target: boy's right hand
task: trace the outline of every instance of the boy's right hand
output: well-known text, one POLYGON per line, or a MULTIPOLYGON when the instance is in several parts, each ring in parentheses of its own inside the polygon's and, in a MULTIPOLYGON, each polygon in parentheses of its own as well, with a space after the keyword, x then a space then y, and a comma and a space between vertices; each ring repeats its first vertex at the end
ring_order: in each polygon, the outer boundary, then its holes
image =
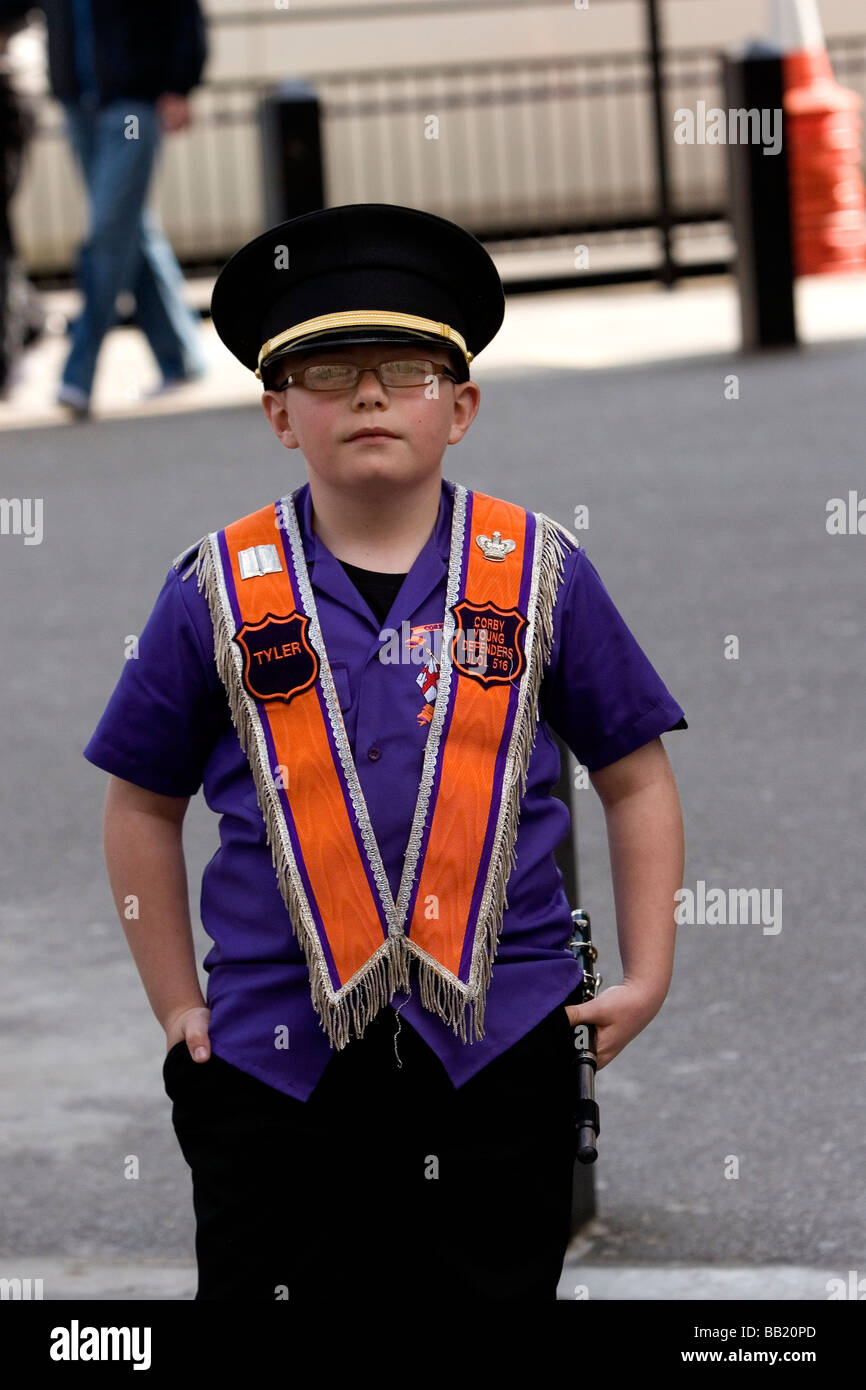
POLYGON ((165 1028, 167 1048, 167 1052, 181 1040, 185 1040, 193 1060, 197 1062, 206 1062, 211 1054, 208 1032, 210 1010, 206 1007, 193 1007, 177 1015, 165 1028))

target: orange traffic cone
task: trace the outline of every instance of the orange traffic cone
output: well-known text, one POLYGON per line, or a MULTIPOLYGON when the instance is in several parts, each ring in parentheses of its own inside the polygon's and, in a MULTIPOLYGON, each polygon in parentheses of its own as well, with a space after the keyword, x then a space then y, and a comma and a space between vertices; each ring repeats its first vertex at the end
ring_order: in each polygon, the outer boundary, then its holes
POLYGON ((794 275, 840 272, 861 269, 866 265, 866 199, 860 167, 860 96, 836 84, 827 53, 816 0, 773 0, 771 31, 782 52, 783 104, 788 156, 794 275))

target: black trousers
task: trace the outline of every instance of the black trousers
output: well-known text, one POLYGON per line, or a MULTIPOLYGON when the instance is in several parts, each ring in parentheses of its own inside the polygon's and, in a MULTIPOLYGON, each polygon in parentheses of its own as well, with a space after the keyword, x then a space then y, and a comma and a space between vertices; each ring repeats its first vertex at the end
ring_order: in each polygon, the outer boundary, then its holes
POLYGON ((192 1175, 199 1300, 382 1303, 396 1295, 463 1301, 490 1300, 554 1301, 569 1236, 575 1141, 576 1066, 572 1031, 563 1007, 558 1005, 540 1024, 456 1091, 440 1061, 414 1030, 385 1008, 363 1034, 334 1055, 307 1103, 288 1097, 215 1056, 197 1065, 181 1041, 166 1056, 163 1073, 176 1135, 192 1175))

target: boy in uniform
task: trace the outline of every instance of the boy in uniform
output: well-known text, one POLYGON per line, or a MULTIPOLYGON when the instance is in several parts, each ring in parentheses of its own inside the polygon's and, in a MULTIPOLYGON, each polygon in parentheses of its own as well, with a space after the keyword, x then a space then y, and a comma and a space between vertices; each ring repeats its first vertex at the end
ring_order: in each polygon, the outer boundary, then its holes
POLYGON ((631 635, 575 537, 549 517, 442 478, 444 448, 464 437, 480 405, 469 364, 501 326, 505 297, 492 259, 471 234, 438 216, 394 205, 359 204, 312 213, 267 230, 231 257, 213 288, 213 323, 226 346, 263 381, 263 408, 279 442, 304 454, 308 482, 187 548, 176 560, 84 756, 110 773, 104 835, 110 884, 147 994, 167 1037, 164 1079, 178 1141, 192 1173, 200 1299, 303 1300, 382 1298, 381 1274, 402 1292, 455 1300, 554 1300, 568 1240, 575 1141, 574 1023, 595 1023, 601 1068, 656 1015, 670 986, 675 898, 683 872, 682 822, 675 783, 659 734, 684 723, 683 713, 631 635), (552 852, 569 828, 566 808, 549 794, 560 765, 549 724, 585 764, 606 811, 624 980, 585 1005, 565 1007, 581 972, 568 949, 571 911, 552 852), (220 820, 220 847, 202 876, 201 919, 214 944, 206 959, 207 999, 200 992, 189 921, 181 828, 189 798, 200 788, 220 820))

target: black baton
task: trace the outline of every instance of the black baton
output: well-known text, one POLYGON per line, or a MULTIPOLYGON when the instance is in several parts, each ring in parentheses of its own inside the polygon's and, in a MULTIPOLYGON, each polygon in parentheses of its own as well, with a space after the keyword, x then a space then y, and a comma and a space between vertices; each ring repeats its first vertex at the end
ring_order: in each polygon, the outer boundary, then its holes
MULTIPOLYGON (((577 1160, 587 1165, 597 1159, 597 1139, 600 1132, 599 1109, 594 1093, 597 1064, 595 1026, 591 1024, 576 1024, 573 1029, 578 1079, 578 1095, 576 1104, 577 1160)), ((583 978, 564 1002, 568 1005, 577 1005, 588 1002, 596 997, 602 977, 594 972, 597 950, 591 939, 591 922, 589 912, 579 908, 572 911, 573 935, 568 945, 583 967, 583 978)))

